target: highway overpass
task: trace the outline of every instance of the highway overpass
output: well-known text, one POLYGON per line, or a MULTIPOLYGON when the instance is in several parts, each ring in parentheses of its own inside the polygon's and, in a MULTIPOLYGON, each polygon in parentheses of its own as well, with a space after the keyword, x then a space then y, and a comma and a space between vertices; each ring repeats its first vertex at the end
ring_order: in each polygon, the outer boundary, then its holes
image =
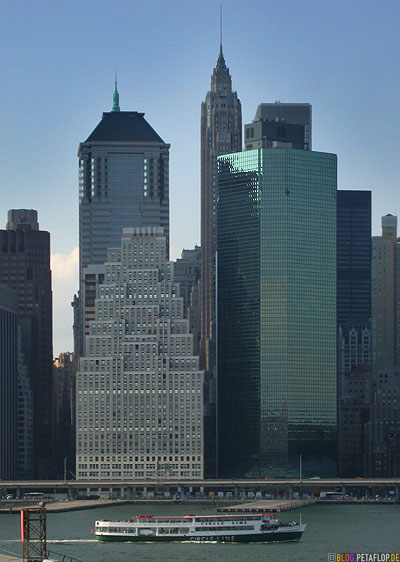
POLYGON ((239 497, 241 492, 275 492, 291 494, 295 491, 307 492, 312 491, 317 493, 321 490, 339 490, 345 493, 349 490, 374 490, 381 488, 394 491, 397 499, 399 498, 400 478, 353 479, 333 478, 313 478, 309 479, 294 479, 254 480, 250 479, 238 480, 166 480, 162 479, 137 481, 127 480, 90 480, 86 481, 72 480, 46 480, 0 481, 0 492, 6 492, 21 497, 27 492, 60 493, 66 493, 71 497, 95 495, 100 492, 106 492, 115 496, 133 497, 139 495, 146 497, 149 492, 170 492, 171 494, 200 493, 207 495, 211 492, 231 492, 234 497, 239 497))

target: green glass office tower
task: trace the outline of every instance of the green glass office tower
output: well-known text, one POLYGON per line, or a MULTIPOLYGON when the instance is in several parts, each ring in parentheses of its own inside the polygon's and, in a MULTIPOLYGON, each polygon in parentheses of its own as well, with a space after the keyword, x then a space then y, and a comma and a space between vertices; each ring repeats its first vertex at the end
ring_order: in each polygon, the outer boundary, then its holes
POLYGON ((304 476, 334 475, 336 470, 336 198, 337 168, 336 155, 295 149, 274 148, 253 150, 218 157, 219 202, 217 210, 218 244, 218 477, 233 477, 298 476, 301 455, 304 476))

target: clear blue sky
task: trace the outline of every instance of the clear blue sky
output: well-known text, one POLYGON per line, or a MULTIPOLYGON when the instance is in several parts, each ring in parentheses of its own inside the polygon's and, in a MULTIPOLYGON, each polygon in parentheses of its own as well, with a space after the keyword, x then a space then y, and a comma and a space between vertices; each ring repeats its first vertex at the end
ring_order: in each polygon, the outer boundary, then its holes
MULTIPOLYGON (((171 143, 170 163, 171 255, 177 257, 183 247, 190 247, 199 242, 199 138, 200 104, 209 88, 210 77, 219 49, 219 2, 138 1, 35 1, 3 4, 0 25, 0 53, 2 84, 0 98, 0 226, 4 227, 9 208, 34 208, 38 210, 41 228, 50 231, 54 261, 54 352, 72 350, 72 312, 70 302, 77 283, 76 262, 78 239, 77 149, 100 120, 102 112, 111 110, 114 70, 117 65, 121 110, 142 110, 150 123, 165 141, 171 143)), ((396 0, 329 1, 259 0, 248 2, 230 0, 223 3, 223 41, 225 58, 242 104, 244 123, 251 121, 259 103, 276 101, 309 102, 313 104, 313 149, 338 153, 339 189, 371 189, 373 193, 373 232, 379 235, 381 215, 399 210, 400 148, 400 2, 396 0)))

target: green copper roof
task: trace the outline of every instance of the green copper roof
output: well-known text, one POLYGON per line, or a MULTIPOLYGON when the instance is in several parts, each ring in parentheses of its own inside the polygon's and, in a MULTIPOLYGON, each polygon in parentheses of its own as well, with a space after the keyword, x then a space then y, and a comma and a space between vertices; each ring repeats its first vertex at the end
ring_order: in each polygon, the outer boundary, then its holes
POLYGON ((119 94, 117 88, 117 78, 115 74, 115 86, 113 94, 113 99, 112 112, 118 112, 120 111, 119 100, 119 94))

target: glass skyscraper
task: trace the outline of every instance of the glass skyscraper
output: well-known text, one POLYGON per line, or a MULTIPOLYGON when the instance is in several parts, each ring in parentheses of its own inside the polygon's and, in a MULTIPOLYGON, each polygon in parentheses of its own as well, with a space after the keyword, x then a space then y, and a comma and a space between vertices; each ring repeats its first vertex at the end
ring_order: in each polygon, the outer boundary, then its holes
POLYGON ((276 148, 252 150, 218 157, 219 200, 217 210, 218 238, 218 307, 217 311, 218 347, 218 477, 298 476, 301 454, 304 476, 335 474, 336 468, 336 194, 337 172, 336 155, 302 150, 276 148))

